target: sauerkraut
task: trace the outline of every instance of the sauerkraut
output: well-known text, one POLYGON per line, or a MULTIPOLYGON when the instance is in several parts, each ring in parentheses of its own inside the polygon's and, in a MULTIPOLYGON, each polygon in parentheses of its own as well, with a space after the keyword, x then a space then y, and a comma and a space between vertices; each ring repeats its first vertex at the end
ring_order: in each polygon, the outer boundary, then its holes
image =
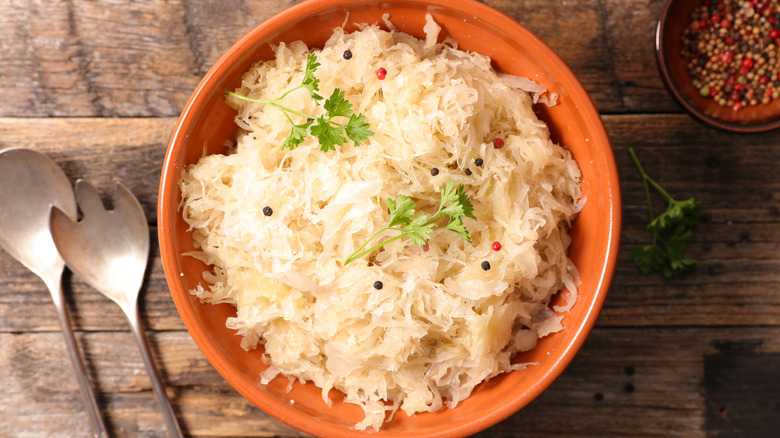
MULTIPOLYGON (((562 315, 576 300, 577 272, 567 255, 570 224, 580 208, 580 170, 566 149, 551 142, 547 126, 536 117, 531 104, 544 93, 533 82, 496 73, 487 56, 459 50, 453 41, 438 42, 439 26, 428 17, 425 40, 369 24, 353 34, 337 28, 323 49, 310 49, 303 42, 279 43, 273 60, 258 62, 246 73, 236 93, 258 99, 274 99, 302 81, 307 54, 315 53, 321 65, 316 73, 323 96, 339 87, 357 112, 365 114, 374 134, 358 146, 348 142, 329 152, 323 152, 311 136, 293 151, 279 148, 291 129, 285 114, 272 106, 227 98, 237 112, 238 136, 226 155, 207 155, 181 173, 182 212, 198 248, 194 255, 211 267, 193 293, 207 303, 231 303, 238 312, 225 323, 239 334, 245 350, 263 346, 268 367, 261 373, 265 382, 281 376, 318 385, 326 402, 331 388, 343 392, 347 402, 362 406, 366 418, 354 427, 377 430, 399 408, 409 415, 457 405, 481 382, 503 372, 524 368, 527 364, 511 362, 516 353, 534 348, 539 338, 562 329, 562 315), (423 247, 401 238, 346 266, 343 260, 388 221, 386 198, 411 197, 421 211, 437 208, 440 188, 450 179, 465 186, 478 220, 464 219, 473 243, 445 230, 437 230, 423 247), (566 289, 565 306, 550 309, 551 296, 566 289), (388 72, 382 81, 375 75, 380 66, 388 72), (505 141, 500 149, 494 145, 496 137, 505 141)), ((322 113, 304 89, 285 96, 283 105, 309 114, 322 113)))

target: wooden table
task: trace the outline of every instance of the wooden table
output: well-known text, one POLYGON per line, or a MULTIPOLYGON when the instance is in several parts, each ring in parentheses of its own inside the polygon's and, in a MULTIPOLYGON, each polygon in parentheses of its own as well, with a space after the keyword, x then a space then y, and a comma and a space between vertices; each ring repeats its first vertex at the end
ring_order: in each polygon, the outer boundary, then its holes
MULTIPOLYGON (((624 224, 617 272, 599 322, 574 362, 555 383, 530 406, 479 436, 738 436, 751 437, 774 436, 780 428, 780 131, 761 135, 731 135, 706 128, 684 115, 667 94, 657 73, 653 53, 654 26, 662 1, 618 0, 521 1, 491 0, 484 2, 507 13, 545 40, 578 75, 600 110, 613 144, 622 182, 624 224), (626 151, 633 146, 650 174, 678 198, 696 196, 702 203, 705 217, 689 253, 700 261, 694 272, 669 280, 657 275, 640 275, 629 256, 632 247, 648 242, 647 215, 641 182, 626 151)), ((296 1, 142 0, 1 0, 0 5, 0 147, 27 146, 49 154, 73 180, 84 177, 106 192, 113 181, 123 181, 139 198, 149 218, 151 235, 156 237, 156 202, 161 164, 173 126, 191 91, 218 56, 249 29, 296 1)), ((0 437, 87 437, 90 430, 51 299, 42 282, 3 251, 0 262, 0 437)), ((201 437, 302 436, 300 432, 273 419, 240 396, 210 366, 189 336, 170 298, 154 237, 152 255, 141 303, 153 350, 186 435, 201 437)), ((138 350, 119 309, 73 275, 66 275, 64 281, 78 339, 111 432, 118 437, 165 436, 165 430, 138 350)))

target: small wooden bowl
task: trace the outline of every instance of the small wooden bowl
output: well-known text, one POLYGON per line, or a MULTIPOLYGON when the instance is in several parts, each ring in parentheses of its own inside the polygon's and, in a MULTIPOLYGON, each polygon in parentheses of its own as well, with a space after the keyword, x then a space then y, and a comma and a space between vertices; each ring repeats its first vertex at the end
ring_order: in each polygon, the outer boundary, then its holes
POLYGON ((771 103, 750 106, 735 112, 732 108, 719 105, 713 99, 702 97, 692 83, 692 79, 688 71, 685 58, 681 54, 683 30, 691 23, 691 14, 696 7, 702 4, 703 0, 668 0, 663 7, 656 27, 655 50, 658 69, 668 91, 687 113, 706 125, 731 132, 744 133, 753 133, 769 131, 780 127, 780 99, 774 99, 771 103))
POLYGON ((208 72, 190 98, 173 133, 162 170, 158 210, 158 230, 162 262, 171 294, 185 325, 208 360, 235 389, 260 408, 287 424, 313 435, 347 437, 454 437, 470 435, 501 421, 532 401, 561 374, 585 341, 603 305, 616 264, 621 224, 620 188, 613 152, 599 114, 581 84, 549 47, 509 17, 481 3, 469 0, 311 0, 297 4, 264 22, 231 47, 208 72), (564 330, 542 338, 537 347, 516 357, 516 361, 537 363, 524 370, 501 375, 479 385, 470 397, 455 407, 408 417, 401 411, 378 432, 355 431, 352 427, 364 417, 360 407, 343 402, 343 397, 334 390, 332 406, 322 401, 321 390, 310 383, 289 385, 283 377, 262 385, 260 374, 267 366, 262 363, 262 348, 246 352, 240 346, 241 337, 225 327, 225 319, 235 315, 235 309, 228 304, 212 305, 202 303, 188 292, 203 282, 202 273, 207 267, 185 253, 193 250, 193 239, 179 209, 181 196, 178 184, 183 167, 197 162, 203 154, 225 153, 225 141, 236 138, 235 111, 226 104, 223 89, 235 89, 240 83, 242 74, 256 61, 272 58, 271 46, 282 41, 302 40, 312 47, 322 46, 336 27, 345 24, 349 31, 357 30, 356 23, 381 23, 385 13, 400 31, 424 38, 425 15, 430 13, 442 27, 440 38, 451 37, 463 48, 490 56, 498 70, 531 78, 561 96, 557 105, 550 108, 538 104, 539 116, 548 123, 553 139, 569 148, 583 173, 582 190, 587 203, 573 224, 570 256, 580 271, 579 299, 563 319, 564 330))

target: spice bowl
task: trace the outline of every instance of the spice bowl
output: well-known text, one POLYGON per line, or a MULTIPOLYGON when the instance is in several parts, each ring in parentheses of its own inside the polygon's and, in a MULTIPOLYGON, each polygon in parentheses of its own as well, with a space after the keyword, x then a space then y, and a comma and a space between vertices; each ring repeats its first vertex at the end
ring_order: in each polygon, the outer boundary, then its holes
MULTIPOLYGON (((509 417, 540 395, 569 365, 592 329, 606 297, 616 264, 621 226, 620 186, 613 151, 597 110, 573 73, 548 46, 513 19, 480 2, 469 0, 311 0, 298 3, 260 24, 232 46, 206 74, 189 99, 174 130, 162 168, 158 209, 158 229, 161 258, 171 295, 184 324, 205 357, 233 388, 266 413, 310 435, 349 437, 456 437, 472 435, 509 417), (278 378, 264 384, 260 375, 269 366, 264 360, 262 347, 248 351, 241 348, 241 337, 225 326, 226 319, 236 315, 235 308, 226 303, 214 305, 200 302, 190 291, 207 284, 203 276, 210 268, 190 255, 195 246, 189 227, 181 216, 179 183, 184 167, 197 162, 204 155, 224 153, 237 134, 236 111, 226 104, 224 90, 236 89, 252 63, 273 58, 272 46, 301 39, 310 47, 322 47, 335 28, 343 25, 350 32, 366 22, 386 27, 385 17, 398 30, 423 39, 427 13, 443 28, 438 38, 452 38, 461 48, 490 56, 496 68, 507 73, 528 77, 559 96, 557 104, 549 108, 540 103, 533 108, 548 125, 553 140, 567 147, 582 170, 582 193, 587 202, 572 225, 569 256, 578 268, 580 282, 576 304, 563 315, 564 330, 541 338, 536 348, 518 355, 514 362, 534 364, 524 369, 500 375, 478 385, 471 395, 454 407, 407 417, 401 410, 377 432, 355 430, 353 426, 364 418, 361 407, 344 402, 343 394, 331 390, 329 404, 322 399, 322 390, 313 384, 278 378)), ((567 296, 556 296, 551 304, 564 304, 567 296)))
MULTIPOLYGON (((683 37, 687 28, 695 28, 694 32, 715 29, 723 33, 724 39, 735 32, 744 34, 745 30, 735 23, 740 13, 739 8, 747 7, 754 8, 749 14, 765 14, 767 28, 771 19, 776 21, 774 13, 766 13, 760 6, 769 2, 739 2, 735 0, 727 5, 723 0, 668 0, 663 7, 656 27, 655 44, 656 59, 659 72, 669 93, 687 113, 705 125, 732 132, 745 133, 765 132, 780 127, 780 99, 775 98, 766 103, 761 103, 762 95, 757 97, 758 105, 748 105, 735 110, 733 101, 728 98, 733 92, 749 92, 752 85, 739 70, 741 66, 731 62, 736 51, 738 61, 745 53, 763 49, 765 43, 763 34, 753 37, 751 43, 741 43, 738 36, 735 46, 714 47, 700 51, 703 59, 702 68, 716 71, 733 70, 733 83, 724 83, 726 106, 717 102, 709 95, 710 87, 703 90, 704 84, 696 84, 688 68, 688 61, 683 55, 683 37), (704 19, 692 20, 692 12, 706 3, 713 10, 704 19), (727 12, 726 6, 731 6, 731 11, 727 12), (726 19, 731 12, 731 20, 726 19)), ((768 75, 763 82, 773 82, 779 79, 776 72, 768 75)), ((771 37, 771 43, 775 45, 778 55, 780 55, 780 40, 771 37)), ((757 67, 749 63, 750 67, 744 73, 752 72, 756 78, 757 67)), ((753 92, 761 95, 764 84, 760 84, 753 92)), ((780 71, 780 56, 776 56, 778 69, 780 71)))

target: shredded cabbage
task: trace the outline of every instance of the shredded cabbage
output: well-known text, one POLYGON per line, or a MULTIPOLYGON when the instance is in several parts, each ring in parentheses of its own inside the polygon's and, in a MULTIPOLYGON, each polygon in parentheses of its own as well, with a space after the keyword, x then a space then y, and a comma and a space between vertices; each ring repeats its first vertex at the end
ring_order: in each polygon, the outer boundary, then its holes
MULTIPOLYGON (((309 49, 302 41, 276 46, 274 60, 256 63, 245 75, 237 93, 259 99, 274 99, 301 82, 308 53, 317 54, 321 94, 328 97, 334 88, 344 90, 356 113, 364 113, 375 134, 356 148, 351 142, 327 153, 320 150, 315 138, 308 138, 293 151, 279 148, 291 128, 285 114, 269 106, 228 97, 228 103, 238 110, 236 121, 241 130, 228 154, 206 156, 184 170, 181 178, 182 212, 199 250, 192 254, 213 268, 203 274, 205 283, 191 292, 207 303, 232 303, 238 312, 225 323, 241 336, 245 350, 263 346, 268 367, 263 373, 265 383, 280 375, 317 384, 326 403, 330 389, 342 390, 347 402, 360 405, 366 413, 356 429, 378 429, 398 408, 410 415, 458 405, 478 384, 498 374, 528 366, 511 362, 516 353, 534 348, 539 338, 562 329, 562 315, 550 309, 551 297, 565 287, 569 302, 557 310, 568 310, 576 299, 578 273, 567 255, 569 225, 581 207, 578 167, 566 149, 551 142, 546 125, 536 117, 531 106, 545 90, 531 81, 496 73, 487 56, 459 50, 453 41, 437 42, 440 27, 428 16, 425 40, 368 25, 351 34, 338 27, 323 49, 309 49), (478 220, 465 219, 473 244, 446 230, 435 231, 425 248, 402 238, 344 267, 343 260, 388 221, 385 199, 404 195, 414 199, 421 211, 437 208, 440 190, 449 178, 465 186, 478 220), (386 80, 376 79, 377 68, 387 69, 386 80), (493 147, 495 137, 505 140, 504 148, 493 147), (503 245, 499 252, 490 248, 495 240, 503 245), (353 57, 347 61, 342 55, 349 48, 353 57), (267 205, 273 212, 269 217, 262 212, 267 205), (383 283, 381 290, 373 287, 375 280, 383 283)), ((282 104, 311 115, 322 111, 303 89, 286 96, 282 104)))

